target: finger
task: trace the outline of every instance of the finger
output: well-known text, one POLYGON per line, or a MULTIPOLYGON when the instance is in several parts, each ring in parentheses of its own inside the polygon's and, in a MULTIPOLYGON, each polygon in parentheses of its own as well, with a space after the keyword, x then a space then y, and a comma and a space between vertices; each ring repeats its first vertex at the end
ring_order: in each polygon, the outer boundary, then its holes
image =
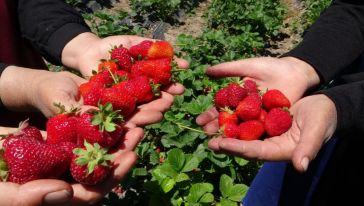
POLYGON ((290 160, 295 145, 290 138, 287 138, 283 136, 273 137, 263 140, 257 140, 247 141, 229 138, 222 139, 219 143, 219 148, 222 152, 250 159, 255 159, 267 161, 275 161, 290 160))
POLYGON ((162 89, 166 92, 173 95, 178 95, 183 94, 183 93, 185 90, 184 86, 178 83, 173 83, 169 85, 162 89))
POLYGON ((312 120, 312 122, 306 124, 311 124, 306 126, 302 129, 301 136, 301 137, 296 148, 293 153, 292 160, 292 162, 294 166, 298 171, 303 172, 307 170, 310 161, 315 158, 315 157, 320 149, 324 143, 325 139, 325 130, 321 128, 323 127, 318 127, 313 124, 315 124, 312 120))
POLYGON ((219 130, 218 119, 216 119, 206 124, 203 128, 203 130, 204 130, 206 134, 211 135, 217 134, 215 133, 219 130))
POLYGON ((131 125, 142 126, 143 126, 156 123, 161 121, 163 119, 163 115, 160 111, 154 110, 140 110, 127 120, 127 126, 130 127, 131 125))
POLYGON ((139 106, 140 110, 154 110, 162 112, 164 112, 168 110, 170 108, 174 101, 174 96, 166 92, 161 92, 161 97, 146 104, 139 106))
POLYGON ((144 136, 144 130, 141 128, 137 127, 132 129, 131 129, 128 131, 127 132, 122 140, 122 142, 118 149, 120 150, 116 152, 119 154, 124 153, 128 151, 133 151, 144 136))
POLYGON ((217 152, 221 150, 220 149, 219 144, 222 139, 222 138, 220 135, 219 137, 211 139, 208 143, 208 147, 213 150, 217 152))
POLYGON ((42 180, 37 180, 31 181, 22 185, 11 183, 0 183, 0 198, 2 205, 27 205, 31 206, 52 204, 67 205, 71 200, 73 196, 73 190, 71 186, 63 181, 50 179, 46 180, 44 179, 42 180))
POLYGON ((72 205, 90 205, 94 204, 98 202, 109 192, 117 185, 118 185, 121 179, 126 175, 136 162, 137 157, 135 153, 130 151, 125 153, 118 156, 114 163, 115 164, 115 168, 112 175, 108 178, 101 184, 93 186, 89 186, 78 184, 73 185, 74 195, 72 205))
POLYGON ((243 76, 256 77, 256 73, 260 70, 260 67, 256 66, 255 67, 256 61, 255 57, 251 59, 240 60, 236 61, 223 63, 210 67, 207 71, 207 74, 214 77, 224 77, 243 76))
POLYGON ((177 64, 177 66, 181 69, 187 69, 189 66, 188 60, 187 62, 186 60, 179 58, 175 58, 175 60, 177 64))
POLYGON ((212 107, 210 108, 206 111, 198 116, 196 119, 196 123, 201 126, 206 124, 210 122, 218 117, 218 112, 216 108, 217 107, 212 107))

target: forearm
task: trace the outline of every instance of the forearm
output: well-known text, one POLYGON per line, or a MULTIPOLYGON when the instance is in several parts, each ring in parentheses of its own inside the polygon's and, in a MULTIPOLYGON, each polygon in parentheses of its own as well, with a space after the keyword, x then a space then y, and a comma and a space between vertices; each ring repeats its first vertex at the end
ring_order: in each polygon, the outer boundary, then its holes
POLYGON ((31 69, 27 68, 12 66, 8 66, 2 73, 0 80, 0 97, 4 106, 8 109, 18 111, 24 111, 35 110, 33 105, 32 98, 32 93, 33 95, 32 89, 38 81, 37 79, 41 78, 44 74, 49 71, 31 69))

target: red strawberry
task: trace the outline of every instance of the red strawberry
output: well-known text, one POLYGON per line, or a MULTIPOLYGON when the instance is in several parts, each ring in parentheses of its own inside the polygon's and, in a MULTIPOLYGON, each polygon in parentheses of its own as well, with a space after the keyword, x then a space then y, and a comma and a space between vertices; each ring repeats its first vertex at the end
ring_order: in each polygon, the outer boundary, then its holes
POLYGON ((30 138, 23 138, 19 137, 14 142, 14 140, 10 143, 6 143, 7 145, 6 149, 3 156, 9 170, 9 174, 8 181, 20 184, 22 184, 32 180, 41 179, 58 178, 68 169, 70 162, 70 158, 64 150, 63 148, 52 144, 50 145, 38 140, 30 138))
POLYGON ((258 93, 258 89, 256 83, 252 80, 247 79, 247 80, 244 81, 244 87, 246 90, 248 94, 257 93, 258 93))
POLYGON ((225 88, 224 88, 220 89, 220 90, 216 92, 214 99, 214 105, 219 109, 226 108, 224 107, 229 107, 229 99, 228 101, 229 95, 228 90, 225 88))
POLYGON ((40 130, 33 126, 28 126, 23 129, 22 128, 21 134, 22 136, 27 137, 33 138, 41 141, 43 140, 42 134, 41 134, 40 130))
POLYGON ((289 112, 283 109, 279 108, 272 108, 268 113, 265 122, 265 129, 267 132, 269 136, 278 136, 282 134, 288 130, 291 127, 292 123, 292 118, 289 112))
POLYGON ((227 123, 231 123, 236 124, 238 123, 238 119, 237 115, 230 110, 226 110, 226 111, 219 112, 218 121, 219 127, 220 127, 227 123))
POLYGON ((145 76, 140 76, 134 78, 130 80, 124 85, 124 89, 135 98, 137 103, 141 103, 148 102, 152 100, 157 96, 161 96, 160 95, 159 85, 156 85, 149 81, 149 78, 145 76))
POLYGON ((242 122, 239 126, 239 139, 242 140, 256 140, 260 138, 264 133, 264 124, 257 120, 248 120, 250 121, 242 122))
POLYGON ((238 117, 242 120, 246 121, 249 120, 258 119, 259 116, 261 111, 261 103, 262 105, 260 98, 255 95, 252 95, 248 96, 240 102, 236 109, 236 113, 238 117))
POLYGON ((136 98, 134 97, 125 90, 121 89, 118 89, 114 87, 110 87, 112 88, 106 88, 102 89, 100 97, 100 103, 102 104, 111 103, 113 106, 114 110, 120 110, 120 113, 125 117, 126 117, 133 113, 136 107, 136 98))
POLYGON ((239 137, 239 129, 238 125, 234 123, 229 122, 225 124, 224 124, 221 129, 225 137, 231 138, 235 138, 239 137))
POLYGON ((119 67, 117 63, 113 60, 101 60, 101 61, 98 66, 98 72, 106 71, 110 71, 114 73, 115 72, 119 70, 119 67))
POLYGON ((109 148, 113 146, 118 142, 121 137, 123 133, 123 129, 121 123, 122 118, 118 113, 118 111, 113 111, 112 106, 110 103, 104 105, 100 105, 100 111, 96 111, 92 113, 85 113, 80 116, 78 121, 77 128, 77 145, 83 145, 85 140, 90 143, 97 143, 104 147, 109 148))
POLYGON ((276 89, 271 89, 273 90, 269 90, 265 93, 264 94, 262 98, 263 104, 264 107, 268 110, 278 107, 288 107, 288 109, 291 105, 290 102, 286 96, 280 91, 276 89))
POLYGON ((102 88, 104 86, 93 82, 88 82, 84 83, 79 86, 79 92, 83 99, 83 103, 86 105, 97 106, 99 102, 100 97, 102 88))
POLYGON ((76 143, 77 141, 77 124, 78 120, 74 113, 78 111, 78 109, 72 109, 71 111, 67 112, 65 110, 64 105, 55 105, 60 108, 60 113, 54 116, 49 119, 48 120, 46 124, 47 136, 46 143, 50 144, 54 144, 62 142, 69 142, 76 143))
POLYGON ((144 75, 145 76, 149 77, 153 82, 155 84, 168 85, 171 81, 172 74, 171 72, 172 68, 171 63, 171 59, 166 58, 163 58, 159 59, 155 59, 138 61, 133 64, 131 71, 133 77, 140 76, 144 75))
POLYGON ((267 112, 263 109, 262 108, 258 119, 258 120, 262 122, 263 123, 264 123, 267 115, 267 112))
POLYGON ((93 83, 95 84, 93 85, 99 85, 103 86, 108 85, 113 83, 113 79, 111 75, 114 73, 106 70, 95 74, 91 77, 89 81, 93 83))
POLYGON ((95 185, 103 181, 110 174, 111 170, 111 162, 112 156, 107 154, 107 150, 102 148, 97 144, 92 145, 86 142, 85 143, 85 149, 77 148, 73 150, 74 154, 71 163, 70 169, 72 177, 78 182, 83 184, 90 185, 95 185))
POLYGON ((239 86, 240 85, 234 82, 228 85, 228 86, 218 91, 215 95, 215 105, 219 108, 229 107, 230 108, 236 108, 241 100, 243 100, 247 95, 247 93, 245 89, 239 86))
POLYGON ((131 55, 136 58, 140 59, 140 57, 143 58, 148 59, 167 58, 172 59, 174 54, 173 48, 171 44, 169 42, 165 41, 158 41, 154 42, 149 40, 145 40, 138 44, 133 46, 129 49, 131 55))
POLYGON ((8 135, 4 138, 7 140, 3 142, 2 146, 5 150, 6 148, 6 147, 14 141, 15 141, 20 138, 27 138, 34 139, 39 141, 43 141, 43 138, 41 133, 40 130, 33 126, 29 126, 28 121, 29 120, 24 120, 26 121, 20 122, 19 127, 16 132, 13 133, 8 135))
POLYGON ((116 61, 116 62, 120 67, 122 69, 126 71, 130 72, 130 71, 132 64, 133 61, 128 49, 124 48, 121 44, 119 47, 114 47, 111 51, 111 59, 116 61))

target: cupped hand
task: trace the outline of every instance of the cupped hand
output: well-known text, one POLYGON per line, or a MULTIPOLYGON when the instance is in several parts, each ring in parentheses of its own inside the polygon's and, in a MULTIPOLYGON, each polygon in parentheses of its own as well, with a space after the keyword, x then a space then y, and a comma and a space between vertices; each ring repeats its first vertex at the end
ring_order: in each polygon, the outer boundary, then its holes
POLYGON ((59 108, 54 105, 59 104, 64 105, 66 110, 69 110, 73 107, 78 107, 82 105, 82 101, 80 98, 79 91, 78 89, 80 84, 86 82, 86 80, 76 75, 69 72, 48 72, 44 71, 43 74, 36 77, 36 82, 33 87, 30 98, 33 106, 37 108, 47 117, 53 116, 59 112, 59 108))
MULTIPOLYGON (((241 60, 219 64, 208 68, 207 73, 209 76, 218 78, 227 77, 241 77, 244 79, 250 79, 256 82, 260 90, 264 91, 267 89, 277 89, 283 92, 288 98, 293 103, 301 98, 307 90, 315 86, 319 83, 319 76, 311 66, 303 61, 292 57, 275 58, 269 57, 261 57, 255 58, 241 60)), ((218 113, 215 107, 210 109, 198 116, 196 120, 197 124, 201 125, 207 133, 214 133, 218 130, 217 119, 218 113)))
POLYGON ((259 140, 247 141, 235 139, 218 137, 209 141, 209 146, 212 150, 235 155, 249 159, 255 159, 267 161, 291 161, 296 169, 302 172, 306 170, 310 161, 315 158, 316 155, 325 142, 332 136, 336 128, 337 123, 336 108, 333 102, 325 95, 312 95, 304 98, 295 103, 291 108, 290 111, 293 117, 292 127, 282 135, 268 138, 263 141, 259 140), (315 104, 315 108, 311 106, 315 104))
POLYGON ((8 182, 0 182, 0 206, 17 205, 21 206, 54 205, 62 205, 66 206, 75 205, 91 205, 96 204, 121 181, 133 166, 136 161, 136 155, 133 151, 143 136, 143 130, 140 128, 132 128, 125 134, 124 143, 121 149, 114 153, 113 163, 114 169, 112 175, 101 184, 94 186, 88 186, 80 184, 70 184, 61 180, 49 179, 35 180, 21 185, 8 182))

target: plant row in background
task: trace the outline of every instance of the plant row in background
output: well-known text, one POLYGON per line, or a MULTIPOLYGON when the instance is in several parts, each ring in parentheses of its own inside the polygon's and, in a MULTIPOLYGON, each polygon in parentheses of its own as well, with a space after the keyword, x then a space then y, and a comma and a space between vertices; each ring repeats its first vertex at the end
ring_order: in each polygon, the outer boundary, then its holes
MULTIPOLYGON (((189 61, 190 65, 188 70, 178 73, 176 80, 185 86, 186 90, 183 95, 175 97, 175 102, 169 111, 165 113, 163 121, 146 127, 144 139, 136 149, 139 159, 136 165, 127 177, 120 184, 120 188, 104 197, 103 205, 219 205, 223 206, 238 205, 245 194, 251 182, 261 165, 259 161, 249 161, 239 158, 222 154, 217 154, 208 149, 207 142, 211 137, 205 135, 195 121, 197 116, 213 105, 213 99, 215 92, 238 78, 212 79, 205 75, 206 68, 214 64, 262 55, 267 48, 269 40, 274 40, 279 33, 284 17, 286 7, 277 0, 264 0, 260 1, 248 0, 212 0, 205 16, 207 24, 200 36, 195 37, 185 34, 180 34, 174 44, 177 55, 189 61)), ((83 13, 93 31, 102 37, 119 34, 130 34, 143 35, 145 28, 125 23, 131 19, 135 21, 141 21, 147 14, 149 20, 162 21, 168 21, 168 17, 187 7, 192 8, 197 5, 199 1, 175 0, 171 1, 163 0, 129 0, 131 12, 120 11, 112 14, 106 10, 102 10, 95 13, 83 13)))

